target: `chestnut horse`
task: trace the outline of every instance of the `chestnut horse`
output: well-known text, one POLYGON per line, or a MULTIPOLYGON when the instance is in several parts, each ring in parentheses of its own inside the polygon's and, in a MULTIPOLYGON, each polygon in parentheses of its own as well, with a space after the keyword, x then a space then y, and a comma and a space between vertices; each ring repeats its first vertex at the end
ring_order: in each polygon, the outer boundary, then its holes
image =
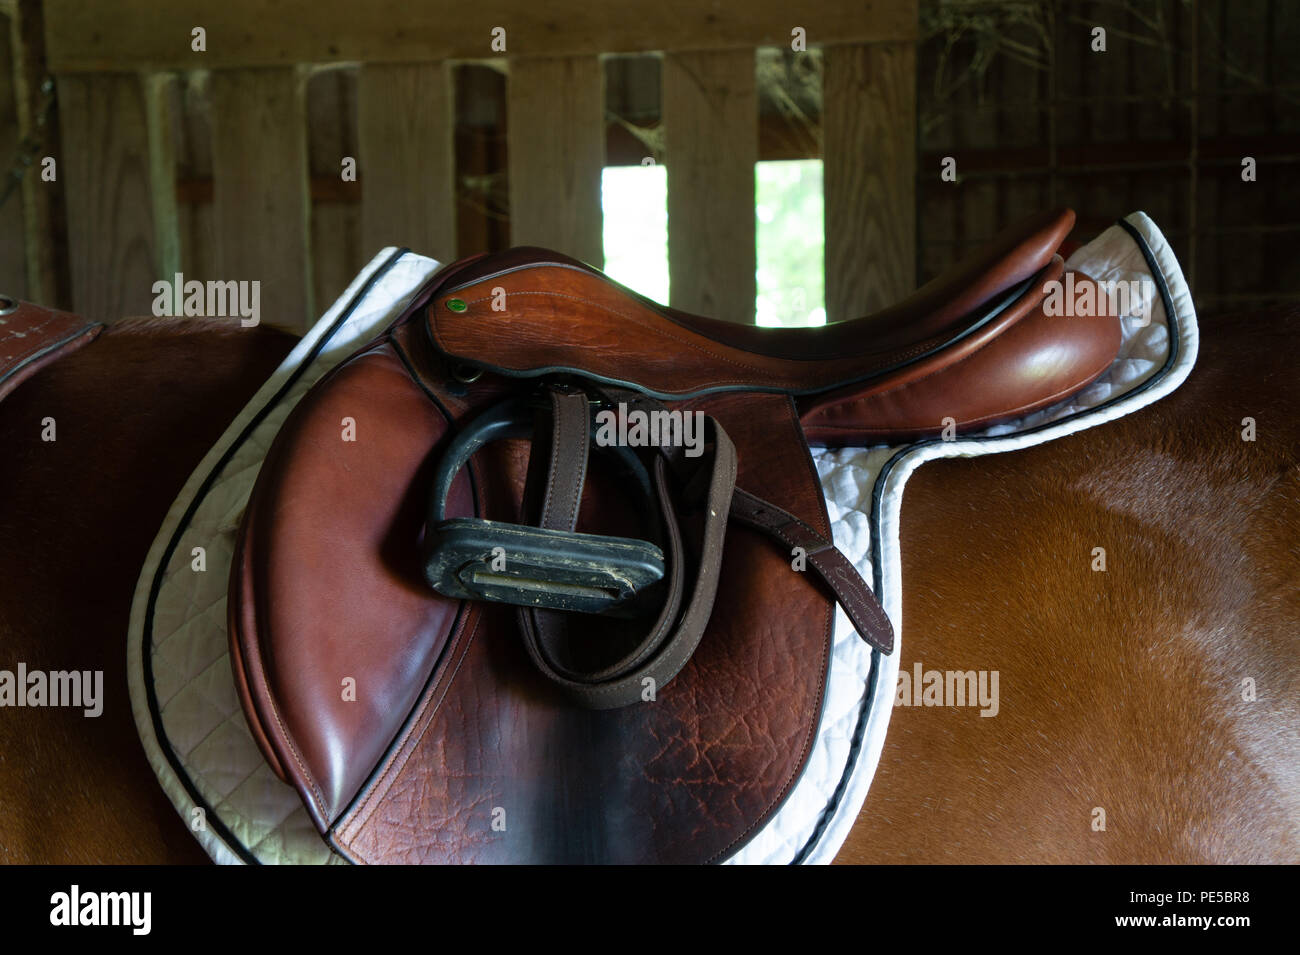
MULTIPOLYGON (((1203 323, 1199 363, 1182 389, 1137 414, 1050 444, 1012 454, 929 463, 911 480, 903 511, 905 610, 901 666, 999 670, 1001 702, 997 717, 981 718, 975 708, 897 708, 874 783, 841 862, 1300 862, 1300 552, 1300 401, 1293 358, 1300 335, 1300 311, 1274 311, 1203 323), (1106 572, 1091 569, 1095 546, 1107 551, 1106 572), (1243 440, 1243 417, 1256 420, 1257 440, 1243 440)), ((125 320, 18 388, 0 407, 0 666, 105 671, 103 715, 95 719, 63 708, 0 710, 0 862, 195 862, 207 859, 159 787, 136 738, 126 683, 124 639, 136 576, 168 508, 191 470, 294 343, 290 336, 269 329, 153 320, 125 320), (57 441, 40 439, 46 417, 55 418, 57 441)))

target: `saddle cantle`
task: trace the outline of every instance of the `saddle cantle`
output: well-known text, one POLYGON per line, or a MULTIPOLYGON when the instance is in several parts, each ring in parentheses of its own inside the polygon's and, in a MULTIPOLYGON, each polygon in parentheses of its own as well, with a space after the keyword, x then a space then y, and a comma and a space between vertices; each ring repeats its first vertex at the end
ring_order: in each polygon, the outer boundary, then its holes
POLYGON ((232 664, 248 723, 271 767, 297 789, 320 832, 349 860, 371 862, 699 862, 726 859, 771 817, 803 770, 820 719, 837 598, 865 640, 888 653, 893 635, 870 590, 834 545, 809 444, 879 444, 940 433, 949 418, 965 431, 1053 404, 1085 387, 1108 367, 1120 344, 1117 318, 1055 318, 1044 313, 1044 283, 1064 274, 1058 251, 1074 216, 1060 210, 1011 228, 986 250, 884 313, 813 330, 776 330, 732 325, 658 306, 568 257, 533 248, 475 257, 439 271, 386 333, 329 373, 296 405, 268 453, 246 510, 232 569, 229 606, 232 664), (627 468, 588 455, 596 408, 624 416, 638 410, 706 420, 700 455, 673 446, 636 449, 627 468), (617 542, 646 543, 623 569, 617 542))

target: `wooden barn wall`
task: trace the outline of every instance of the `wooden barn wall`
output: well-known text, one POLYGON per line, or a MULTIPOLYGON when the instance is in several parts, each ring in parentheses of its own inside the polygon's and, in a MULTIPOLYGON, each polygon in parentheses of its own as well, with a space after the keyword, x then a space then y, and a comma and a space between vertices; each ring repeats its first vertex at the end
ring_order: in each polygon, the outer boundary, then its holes
POLYGON ((843 110, 826 115, 827 137, 844 143, 827 169, 826 194, 845 225, 827 231, 827 251, 876 263, 868 279, 834 285, 833 314, 847 314, 910 285, 914 252, 912 167, 917 0, 861 5, 813 0, 792 16, 778 0, 712 10, 686 0, 630 0, 615 7, 585 7, 557 31, 524 9, 450 8, 436 0, 385 0, 365 18, 347 0, 294 0, 271 12, 258 0, 86 3, 76 0, 0 0, 0 9, 35 31, 42 70, 55 77, 61 143, 59 184, 34 190, 65 195, 66 240, 46 228, 45 240, 68 264, 69 278, 44 298, 105 321, 150 309, 152 280, 185 270, 189 279, 231 274, 262 282, 264 321, 303 329, 382 245, 406 245, 442 259, 519 243, 550 246, 599 264, 602 258, 601 170, 607 162, 667 162, 671 214, 668 231, 673 305, 742 321, 754 319, 754 161, 819 152, 818 105, 805 102, 824 48, 842 50, 840 78, 864 106, 862 120, 843 110), (874 204, 856 182, 885 182, 888 203, 874 204), (811 49, 790 56, 777 53, 806 36, 811 49), (902 138, 897 148, 858 149, 883 139, 902 138), (797 123, 771 105, 796 106, 797 123), (353 162, 356 177, 339 176, 353 162))
MULTIPOLYGON (((915 57, 915 235, 894 235, 894 251, 915 248, 914 261, 870 255, 857 247, 870 235, 891 234, 891 204, 908 195, 911 183, 886 181, 864 205, 875 222, 828 224, 840 247, 827 249, 828 296, 842 300, 832 313, 880 304, 941 270, 1011 220, 1052 204, 1071 204, 1081 215, 1075 238, 1086 239, 1129 211, 1146 210, 1169 236, 1204 310, 1300 299, 1300 62, 1300 5, 1286 0, 1070 0, 1031 2, 920 0, 922 40, 915 57), (880 261, 869 288, 842 287, 858 272, 843 262, 880 261), (949 155, 957 160, 958 182, 940 181, 940 162, 949 155), (1089 50, 1092 26, 1107 28, 1107 53, 1089 50), (1258 159, 1258 182, 1241 182, 1241 157, 1258 159)), ((52 143, 63 129, 91 150, 89 163, 71 159, 60 168, 67 195, 111 171, 122 193, 100 210, 77 202, 75 235, 96 237, 86 248, 66 246, 61 198, 26 183, 2 205, 9 227, 0 234, 0 289, 70 305, 78 288, 98 285, 107 273, 138 274, 173 268, 201 277, 260 252, 240 239, 253 224, 214 216, 213 162, 238 162, 239 149, 214 156, 213 142, 242 136, 255 145, 290 116, 304 118, 302 142, 281 130, 279 184, 267 192, 277 223, 264 248, 303 249, 301 260, 288 262, 284 308, 320 312, 385 242, 406 242, 441 259, 511 245, 510 114, 519 122, 531 114, 523 99, 511 105, 507 61, 447 61, 443 65, 290 65, 270 71, 277 112, 243 121, 232 111, 248 91, 214 84, 210 73, 163 68, 152 74, 82 73, 60 77, 52 143), (425 196, 454 207, 453 217, 365 203, 365 183, 340 180, 339 160, 393 141, 404 155, 419 155, 420 137, 438 138, 403 120, 432 95, 456 127, 450 155, 429 160, 442 185, 425 196), (23 227, 46 230, 61 261, 29 261, 23 227), (401 229, 382 228, 394 217, 402 218, 401 229), (359 130, 359 114, 375 118, 359 130)), ((879 123, 903 129, 913 113, 906 97, 897 111, 858 115, 844 102, 832 101, 827 140, 818 90, 872 89, 877 110, 890 99, 878 93, 905 61, 886 53, 828 58, 815 48, 804 56, 771 47, 755 51, 758 159, 822 157, 830 182, 851 183, 879 123)), ((665 160, 665 90, 681 99, 662 54, 627 54, 601 60, 605 165, 665 160)), ((14 88, 15 57, 34 45, 20 18, 40 0, 12 0, 0 6, 13 28, 0 33, 0 131, 12 157, 21 135, 19 110, 33 111, 34 90, 14 88)), ((591 244, 599 209, 565 226, 576 241, 591 244)), ((532 201, 526 231, 547 225, 547 208, 532 201)), ((103 302, 106 312, 139 310, 141 301, 103 302)), ((516 181, 515 203, 534 197, 535 187, 516 181)), ((727 291, 699 288, 699 298, 729 300, 727 291)), ((737 277, 749 267, 743 256, 724 268, 737 277)), ((399 164, 380 171, 389 177, 409 175, 399 164)), ((529 175, 530 165, 516 161, 514 178, 529 175)))

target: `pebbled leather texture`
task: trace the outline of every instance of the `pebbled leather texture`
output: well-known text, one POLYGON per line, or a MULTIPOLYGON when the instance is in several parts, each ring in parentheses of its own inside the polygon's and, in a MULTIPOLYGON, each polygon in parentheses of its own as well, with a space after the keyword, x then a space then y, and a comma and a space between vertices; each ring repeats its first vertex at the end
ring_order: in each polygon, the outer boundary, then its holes
MULTIPOLYGON (((603 712, 574 708, 540 677, 518 645, 512 608, 469 603, 445 662, 421 702, 417 717, 368 790, 333 832, 333 841, 348 857, 365 862, 704 862, 720 860, 741 844, 778 806, 801 771, 813 740, 825 686, 833 624, 833 601, 811 578, 791 570, 789 558, 757 534, 733 524, 728 539, 715 611, 700 648, 656 701, 603 712), (497 810, 506 830, 493 829, 497 810)), ((811 515, 820 533, 830 532, 812 465, 787 473, 786 447, 800 445, 797 419, 786 397, 730 396, 712 411, 739 443, 751 448, 761 429, 783 441, 760 442, 772 452, 748 454, 737 480, 759 481, 759 474, 780 474, 780 486, 765 489, 788 509, 811 515)), ((509 476, 509 466, 480 470, 489 514, 519 492, 522 468, 509 476)), ((608 527, 608 516, 590 513, 579 524, 608 527)), ((587 510, 599 511, 600 499, 593 496, 587 510)))
MULTIPOLYGON (((262 468, 279 479, 256 484, 233 565, 229 608, 231 633, 286 635, 269 643, 243 640, 231 648, 237 657, 236 681, 264 730, 255 734, 274 768, 299 789, 315 822, 323 827, 334 819, 366 779, 414 703, 431 666, 443 648, 456 610, 454 603, 430 599, 419 569, 417 542, 432 464, 430 451, 449 431, 450 421, 410 379, 391 346, 378 346, 342 365, 289 418, 262 468), (344 418, 355 420, 356 441, 343 441, 344 418), (344 680, 354 680, 355 700, 346 699, 344 680)), ((449 514, 471 513, 467 478, 453 484, 449 514)))

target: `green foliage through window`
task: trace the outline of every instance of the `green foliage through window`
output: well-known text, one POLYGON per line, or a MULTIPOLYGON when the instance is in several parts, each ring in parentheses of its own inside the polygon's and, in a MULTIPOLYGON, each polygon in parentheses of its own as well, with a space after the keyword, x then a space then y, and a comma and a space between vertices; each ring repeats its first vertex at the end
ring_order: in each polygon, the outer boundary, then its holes
MULTIPOLYGON (((759 325, 816 325, 825 324, 822 165, 819 160, 758 162, 755 172, 755 206, 757 241, 757 285, 756 318, 759 325)), ((657 301, 669 302, 666 169, 661 165, 605 168, 603 178, 605 272, 616 280, 657 301)))

